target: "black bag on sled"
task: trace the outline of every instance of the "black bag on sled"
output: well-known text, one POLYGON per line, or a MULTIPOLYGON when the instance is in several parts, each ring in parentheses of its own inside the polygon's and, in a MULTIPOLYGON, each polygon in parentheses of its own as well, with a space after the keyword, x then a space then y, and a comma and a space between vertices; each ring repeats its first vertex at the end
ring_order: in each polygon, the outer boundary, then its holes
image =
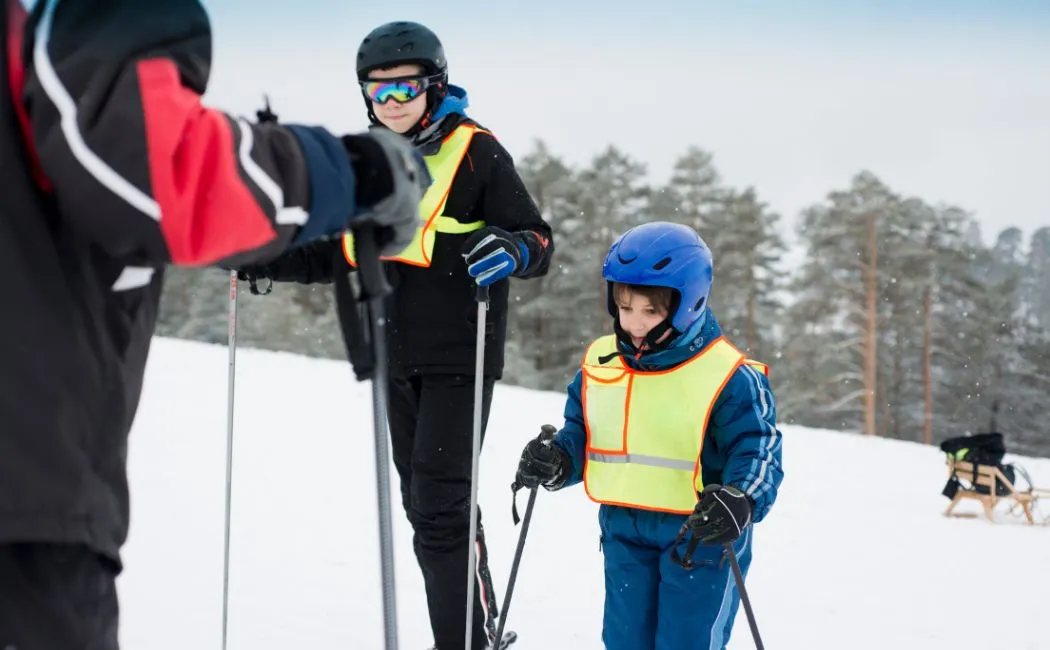
MULTIPOLYGON (((1006 450, 1002 433, 981 433, 972 435, 949 438, 941 443, 940 449, 956 461, 967 461, 975 466, 980 465, 997 466, 1012 484, 1016 479, 1015 468, 1011 465, 1002 463, 1006 450)), ((967 488, 983 494, 988 494, 991 490, 986 486, 974 484, 974 473, 956 470, 949 478, 941 493, 949 499, 953 498, 962 481, 966 482, 967 488)), ((1010 493, 1005 485, 997 482, 996 487, 996 496, 1004 496, 1010 493)))

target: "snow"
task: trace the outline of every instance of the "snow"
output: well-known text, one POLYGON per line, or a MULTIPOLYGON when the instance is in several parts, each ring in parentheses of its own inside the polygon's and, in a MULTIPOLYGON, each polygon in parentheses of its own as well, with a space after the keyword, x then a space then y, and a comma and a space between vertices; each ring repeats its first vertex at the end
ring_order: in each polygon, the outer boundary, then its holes
MULTIPOLYGON (((945 477, 943 455, 934 447, 785 425, 785 480, 777 505, 756 530, 755 555, 747 585, 766 648, 882 650, 886 648, 1032 650, 1050 649, 1045 617, 1050 611, 1050 529, 940 516, 948 502, 940 493, 945 477)), ((230 650, 383 649, 370 383, 356 383, 346 363, 240 348, 237 360, 229 641, 230 650)), ((143 397, 130 442, 129 467, 132 496, 132 526, 120 579, 122 647, 134 650, 219 649, 221 622, 228 350, 223 346, 156 338, 149 363, 143 397)), ((507 627, 520 633, 517 649, 600 650, 603 584, 595 505, 577 489, 539 494, 507 627)), ((498 384, 480 474, 480 501, 490 546, 492 568, 501 604, 518 533, 511 520, 510 485, 522 445, 545 423, 560 425, 564 397, 498 384)), ((422 650, 431 644, 423 590, 391 466, 400 649, 422 650)), ((1050 488, 1050 460, 1007 458, 1025 466, 1038 486, 1050 488)), ((754 648, 741 607, 730 648, 754 648)), ((979 512, 976 503, 963 503, 960 512, 979 512)), ((527 493, 521 492, 518 507, 523 514, 527 493)))

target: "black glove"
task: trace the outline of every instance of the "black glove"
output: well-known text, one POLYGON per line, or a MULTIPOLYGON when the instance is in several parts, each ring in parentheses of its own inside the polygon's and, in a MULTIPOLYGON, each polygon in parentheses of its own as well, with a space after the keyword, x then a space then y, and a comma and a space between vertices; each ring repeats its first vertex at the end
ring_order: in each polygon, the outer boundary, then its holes
POLYGON ((260 279, 269 279, 268 270, 267 265, 247 265, 237 269, 237 278, 241 281, 256 281, 260 279))
POLYGON ((750 498, 736 487, 713 484, 705 486, 700 500, 685 524, 703 544, 722 544, 735 541, 751 523, 752 506, 750 498))
POLYGON ((566 452, 560 447, 549 440, 545 441, 538 438, 529 441, 523 450, 516 475, 516 485, 530 489, 541 485, 550 490, 558 490, 568 478, 571 462, 566 452))
POLYGON ((355 201, 359 211, 348 224, 351 229, 357 224, 368 223, 378 226, 379 254, 383 256, 393 256, 405 249, 412 241, 420 224, 418 214, 419 204, 432 180, 422 157, 404 137, 385 129, 376 129, 364 134, 344 136, 342 140, 357 178, 355 201))
POLYGON ((464 242, 461 252, 468 267, 468 272, 476 281, 479 286, 487 286, 512 275, 528 266, 529 256, 528 248, 519 236, 494 226, 488 226, 476 232, 464 242))
POLYGON ((272 292, 273 283, 270 269, 268 265, 248 265, 237 268, 237 279, 242 282, 248 282, 250 292, 254 295, 268 295, 272 292), (267 285, 264 290, 260 290, 258 284, 258 280, 267 280, 267 285))

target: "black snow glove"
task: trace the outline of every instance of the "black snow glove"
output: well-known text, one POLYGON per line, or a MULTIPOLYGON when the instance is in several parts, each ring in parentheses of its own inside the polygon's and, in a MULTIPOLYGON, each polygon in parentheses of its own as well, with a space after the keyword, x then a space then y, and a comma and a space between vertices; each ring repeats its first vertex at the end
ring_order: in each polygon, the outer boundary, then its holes
POLYGON ((254 295, 268 295, 272 290, 273 283, 269 266, 265 264, 258 265, 247 265, 237 269, 237 277, 240 282, 248 282, 250 291, 254 295), (260 290, 258 284, 259 280, 266 280, 267 284, 265 290, 260 290))
POLYGON ((571 466, 571 461, 563 449, 549 440, 545 441, 537 438, 528 442, 522 453, 516 475, 516 485, 530 489, 542 485, 548 490, 556 490, 563 486, 568 477, 571 466))
POLYGON ((261 279, 269 279, 269 271, 267 265, 247 265, 237 269, 237 276, 239 281, 251 281, 261 279))
POLYGON ((750 498, 736 487, 713 484, 706 486, 694 511, 687 520, 686 524, 696 538, 705 544, 721 544, 736 541, 751 522, 752 506, 750 498))

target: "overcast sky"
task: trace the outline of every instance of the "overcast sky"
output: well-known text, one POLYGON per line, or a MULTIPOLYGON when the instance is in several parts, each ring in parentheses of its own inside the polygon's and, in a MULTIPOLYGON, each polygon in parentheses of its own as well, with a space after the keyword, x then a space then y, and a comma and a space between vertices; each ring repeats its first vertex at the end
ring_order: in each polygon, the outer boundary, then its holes
POLYGON ((491 129, 518 158, 538 136, 570 162, 583 163, 611 142, 647 163, 654 179, 665 179, 676 156, 692 143, 710 150, 727 184, 752 185, 791 226, 799 210, 834 188, 843 188, 857 171, 868 168, 899 192, 960 205, 979 217, 986 241, 1008 224, 1030 231, 1050 223, 1050 1, 903 1, 707 2, 700 0, 545 0, 356 2, 319 0, 273 3, 242 0, 207 1, 216 36, 213 78, 207 101, 249 115, 268 92, 282 120, 325 124, 336 132, 367 127, 363 104, 354 82, 353 58, 361 38, 379 23, 402 19, 426 23, 445 41, 452 82, 469 90, 472 116, 491 129))

